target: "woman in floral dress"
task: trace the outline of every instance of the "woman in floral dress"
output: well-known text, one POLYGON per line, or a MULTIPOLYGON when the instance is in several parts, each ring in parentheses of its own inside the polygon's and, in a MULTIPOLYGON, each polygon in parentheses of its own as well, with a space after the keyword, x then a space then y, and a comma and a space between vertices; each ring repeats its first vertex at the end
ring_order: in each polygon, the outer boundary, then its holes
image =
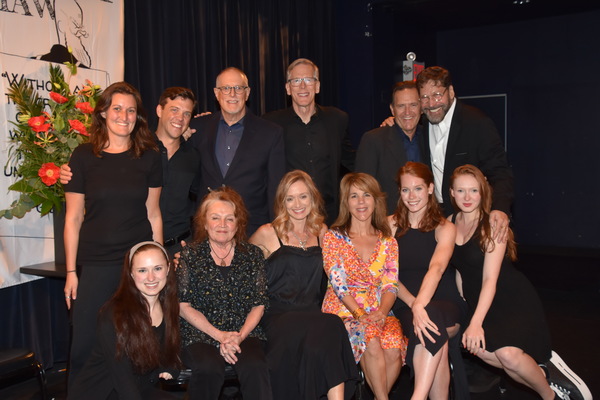
POLYGON ((398 321, 390 312, 398 290, 398 244, 391 235, 386 216, 385 197, 373 176, 362 173, 350 173, 343 178, 340 186, 341 200, 339 216, 323 239, 324 266, 329 282, 323 305, 323 311, 341 316, 348 333, 356 362, 360 364, 367 380, 377 400, 388 399, 388 394, 397 378, 406 353, 406 340, 398 321))

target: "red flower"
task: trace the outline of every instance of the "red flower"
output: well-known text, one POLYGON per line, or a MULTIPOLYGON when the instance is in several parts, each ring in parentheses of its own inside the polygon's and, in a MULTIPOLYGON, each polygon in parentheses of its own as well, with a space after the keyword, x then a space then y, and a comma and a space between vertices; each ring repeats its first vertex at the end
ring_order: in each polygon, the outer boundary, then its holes
POLYGON ((85 136, 89 136, 85 126, 81 121, 77 120, 68 120, 70 126, 72 130, 74 130, 85 136))
POLYGON ((38 172, 38 176, 40 177, 42 181, 45 185, 50 186, 54 185, 58 180, 60 176, 60 168, 53 163, 49 162, 42 165, 38 172))
POLYGON ((44 115, 40 115, 42 116, 32 117, 29 119, 28 124, 32 129, 33 131, 38 132, 45 132, 49 130, 50 126, 50 124, 46 123, 47 119, 48 118, 44 115))
POLYGON ((50 98, 55 102, 59 104, 62 104, 68 101, 68 99, 60 94, 55 92, 50 92, 49 95, 50 98))
POLYGON ((89 114, 91 114, 92 113, 94 109, 91 106, 89 102, 80 102, 75 104, 76 108, 77 108, 84 113, 89 114))

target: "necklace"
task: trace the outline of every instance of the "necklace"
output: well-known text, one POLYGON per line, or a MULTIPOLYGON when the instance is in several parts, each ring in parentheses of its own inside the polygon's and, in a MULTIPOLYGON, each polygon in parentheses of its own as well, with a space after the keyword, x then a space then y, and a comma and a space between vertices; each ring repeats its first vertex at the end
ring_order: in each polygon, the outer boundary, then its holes
MULTIPOLYGON (((475 229, 478 224, 479 220, 478 218, 475 218, 470 224, 464 236, 464 242, 467 242, 471 237, 474 232, 474 227, 475 229)), ((467 223, 464 218, 464 214, 463 216, 463 221, 466 229, 467 226, 467 223)))
POLYGON ((228 257, 232 250, 234 246, 233 241, 229 250, 225 256, 224 257, 220 257, 216 252, 209 240, 208 242, 212 252, 220 261, 220 266, 222 267, 226 267, 225 259, 228 257))
POLYGON ((306 250, 306 245, 308 241, 308 235, 305 231, 304 233, 305 235, 305 239, 303 240, 300 239, 293 230, 291 231, 290 231, 294 237, 298 240, 300 248, 301 247, 305 252, 306 250))

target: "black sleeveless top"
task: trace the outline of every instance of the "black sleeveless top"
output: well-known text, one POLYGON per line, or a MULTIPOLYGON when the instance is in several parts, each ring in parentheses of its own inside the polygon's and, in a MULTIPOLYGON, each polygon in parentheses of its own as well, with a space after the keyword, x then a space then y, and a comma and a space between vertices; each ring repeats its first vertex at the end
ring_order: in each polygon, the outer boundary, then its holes
POLYGON ((320 245, 307 247, 306 250, 299 247, 284 245, 279 237, 280 248, 271 254, 265 263, 268 285, 268 294, 270 302, 268 313, 274 313, 292 311, 320 311, 326 283, 326 278, 323 268, 322 250, 320 245))

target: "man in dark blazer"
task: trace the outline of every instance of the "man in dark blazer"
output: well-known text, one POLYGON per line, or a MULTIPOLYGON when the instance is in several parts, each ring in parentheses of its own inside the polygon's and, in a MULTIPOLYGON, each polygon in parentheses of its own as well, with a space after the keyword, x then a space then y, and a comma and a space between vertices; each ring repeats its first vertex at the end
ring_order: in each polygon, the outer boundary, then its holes
POLYGON ((505 239, 509 221, 510 209, 514 197, 513 176, 512 171, 508 163, 506 153, 494 124, 490 119, 477 109, 464 104, 456 99, 449 71, 441 67, 435 66, 424 69, 417 78, 422 110, 429 122, 425 125, 426 131, 424 138, 426 157, 434 174, 436 196, 442 205, 447 216, 453 212, 449 192, 450 179, 455 168, 465 164, 472 164, 480 169, 493 187, 493 200, 490 221, 494 233, 505 239))
POLYGON ((392 97, 390 108, 394 121, 392 126, 383 126, 365 133, 362 138, 356 154, 356 171, 368 173, 376 178, 386 195, 388 214, 392 214, 396 209, 399 196, 398 186, 396 180, 397 171, 408 161, 427 162, 423 142, 423 127, 419 123, 421 116, 421 110, 418 90, 415 81, 397 82, 392 89, 392 97))
POLYGON ((262 117, 283 127, 286 153, 286 167, 288 171, 298 169, 303 170, 311 176, 324 199, 327 215, 327 223, 331 224, 337 216, 339 201, 339 183, 342 173, 354 170, 354 151, 348 137, 348 114, 337 108, 317 105, 315 98, 320 90, 319 69, 311 60, 300 58, 288 65, 285 88, 292 101, 292 107, 267 113, 262 117))
POLYGON ((250 236, 257 228, 273 219, 273 207, 276 189, 285 171, 285 160, 282 127, 253 115, 246 106, 250 91, 246 75, 238 68, 227 68, 218 75, 214 92, 221 110, 213 114, 197 118, 191 122, 190 128, 197 130, 189 140, 199 152, 201 161, 199 181, 196 186, 199 201, 209 190, 225 185, 231 187, 241 195, 250 214, 247 232, 250 236))

